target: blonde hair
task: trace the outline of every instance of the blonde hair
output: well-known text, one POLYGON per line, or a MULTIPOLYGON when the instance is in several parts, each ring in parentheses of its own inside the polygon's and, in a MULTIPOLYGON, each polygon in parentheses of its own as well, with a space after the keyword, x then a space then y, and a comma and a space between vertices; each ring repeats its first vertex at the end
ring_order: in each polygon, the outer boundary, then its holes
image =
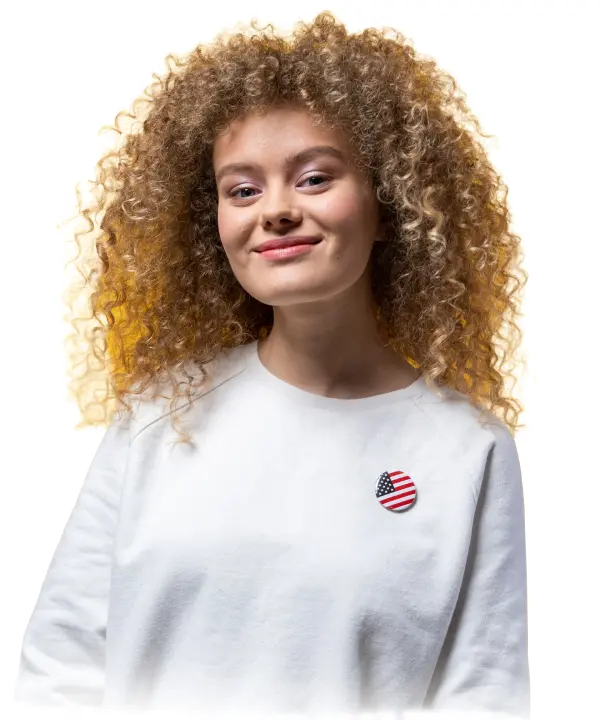
POLYGON ((113 127, 122 143, 98 160, 94 200, 85 204, 79 195, 79 214, 87 228, 75 233, 81 282, 68 291, 72 336, 70 390, 79 403, 83 425, 108 424, 117 408, 131 408, 127 399, 164 380, 171 382, 171 403, 194 392, 192 366, 206 376, 206 366, 224 349, 245 344, 270 331, 273 309, 250 296, 236 281, 220 242, 217 224, 217 194, 212 165, 212 146, 217 135, 239 116, 285 103, 304 108, 331 128, 342 129, 354 147, 357 163, 369 173, 382 212, 387 242, 375 243, 372 260, 372 289, 392 347, 418 369, 432 386, 448 386, 466 395, 472 403, 497 415, 514 433, 522 407, 505 385, 513 376, 521 332, 515 321, 527 275, 521 267, 520 238, 511 231, 506 189, 477 136, 485 136, 452 77, 418 54, 398 31, 387 28, 350 33, 330 12, 322 12, 310 23, 299 22, 288 36, 252 21, 248 27, 220 35, 183 56, 168 55, 166 76, 156 79, 133 104, 133 113, 118 113, 113 127), (119 126, 123 114, 139 125, 125 133, 119 126), (77 317, 76 306, 83 300, 89 314, 77 317), (84 374, 74 374, 83 363, 84 374))

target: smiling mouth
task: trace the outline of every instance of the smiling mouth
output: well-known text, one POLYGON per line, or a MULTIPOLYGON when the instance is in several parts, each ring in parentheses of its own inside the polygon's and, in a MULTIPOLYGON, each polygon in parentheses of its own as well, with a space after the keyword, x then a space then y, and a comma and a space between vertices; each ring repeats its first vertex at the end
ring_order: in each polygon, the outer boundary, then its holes
POLYGON ((300 242, 293 244, 288 244, 284 246, 266 249, 257 253, 268 259, 281 259, 309 253, 318 245, 323 241, 321 240, 314 242, 300 242))
POLYGON ((280 240, 274 240, 263 243, 263 245, 256 248, 256 252, 261 253, 268 251, 303 245, 314 245, 319 244, 322 240, 322 238, 303 237, 297 237, 293 238, 289 238, 280 240))

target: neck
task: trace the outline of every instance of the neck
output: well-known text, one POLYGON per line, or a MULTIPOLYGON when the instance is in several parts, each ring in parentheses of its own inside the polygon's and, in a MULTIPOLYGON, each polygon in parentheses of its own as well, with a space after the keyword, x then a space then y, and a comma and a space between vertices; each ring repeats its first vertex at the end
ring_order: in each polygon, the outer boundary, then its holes
POLYGON ((274 308, 274 324, 269 337, 259 343, 259 357, 266 368, 285 381, 312 392, 331 397, 361 397, 405 387, 415 380, 418 374, 407 361, 388 348, 378 328, 373 297, 367 284, 363 283, 361 291, 355 286, 338 297, 326 301, 274 308))

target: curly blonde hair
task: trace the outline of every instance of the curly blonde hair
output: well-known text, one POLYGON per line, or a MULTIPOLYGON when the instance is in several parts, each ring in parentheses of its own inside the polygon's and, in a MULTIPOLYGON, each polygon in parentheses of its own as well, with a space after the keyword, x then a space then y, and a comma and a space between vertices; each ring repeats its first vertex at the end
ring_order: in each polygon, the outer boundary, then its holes
MULTIPOLYGON (((133 104, 131 113, 119 112, 111 129, 122 140, 97 162, 93 198, 85 204, 77 189, 79 217, 85 220, 85 229, 76 232, 78 272, 84 280, 70 287, 67 301, 74 333, 69 336, 70 389, 83 415, 78 427, 110 423, 115 410, 131 407, 128 398, 170 379, 172 407, 184 394, 189 404, 195 391, 193 366, 206 380, 208 364, 222 351, 265 336, 273 325, 273 309, 250 296, 236 280, 221 245, 217 223, 217 192, 212 165, 212 149, 216 136, 239 116, 283 104, 304 108, 332 128, 341 129, 350 140, 358 164, 369 173, 381 209, 387 242, 375 243, 372 260, 372 288, 390 346, 418 368, 430 387, 445 385, 465 394, 475 407, 493 412, 514 434, 522 407, 505 385, 514 375, 516 353, 522 334, 515 321, 527 274, 521 267, 520 237, 511 232, 506 188, 476 135, 486 137, 453 78, 416 52, 398 31, 387 27, 351 33, 329 12, 322 12, 311 22, 298 22, 289 36, 276 33, 271 23, 261 29, 254 20, 183 56, 167 55, 167 74, 156 78, 133 104), (121 130, 122 115, 135 121, 128 132, 121 130), (77 317, 77 305, 83 302, 87 314, 77 317), (87 253, 82 255, 81 236, 87 236, 87 253)), ((185 443, 191 436, 178 431, 185 443)))

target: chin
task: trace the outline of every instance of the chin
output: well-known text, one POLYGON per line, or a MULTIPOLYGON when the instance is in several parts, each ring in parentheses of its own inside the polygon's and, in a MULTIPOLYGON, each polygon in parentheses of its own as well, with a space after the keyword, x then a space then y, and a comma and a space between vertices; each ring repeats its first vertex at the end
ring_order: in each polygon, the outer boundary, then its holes
POLYGON ((286 307, 323 301, 337 294, 334 289, 313 288, 299 287, 265 293, 263 288, 261 292, 255 294, 249 291, 252 296, 262 303, 274 307, 286 307))
POLYGON ((279 277, 275 283, 272 278, 253 278, 251 282, 242 283, 243 287, 250 295, 263 304, 273 307, 283 307, 328 301, 355 291, 360 292, 361 277, 356 278, 357 273, 331 274, 327 277, 327 273, 316 274, 313 269, 308 272, 290 273, 287 278, 279 277))

